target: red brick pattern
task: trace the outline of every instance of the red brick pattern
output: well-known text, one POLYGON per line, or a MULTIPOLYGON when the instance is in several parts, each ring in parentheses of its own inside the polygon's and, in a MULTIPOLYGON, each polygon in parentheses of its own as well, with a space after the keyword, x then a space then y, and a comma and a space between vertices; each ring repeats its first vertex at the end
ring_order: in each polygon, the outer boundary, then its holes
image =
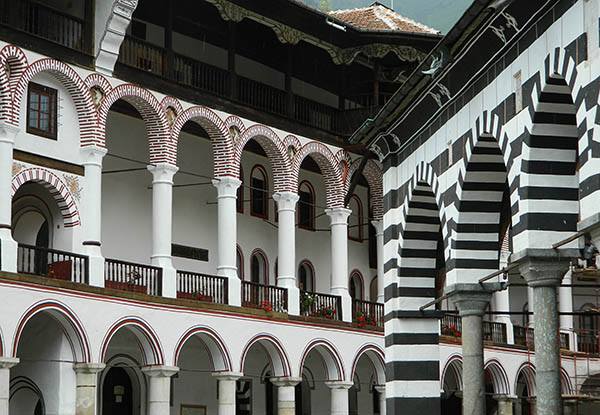
POLYGON ((0 96, 0 117, 5 120, 9 119, 11 101, 12 97, 12 92, 22 74, 28 66, 28 62, 26 57, 22 50, 16 46, 12 45, 6 45, 0 52, 0 83, 3 87, 0 96), (7 66, 9 70, 7 74, 7 66))
POLYGON ((245 131, 246 127, 243 122, 240 118, 234 115, 229 115, 225 120, 225 124, 229 130, 232 126, 236 126, 242 133, 245 131))
POLYGON ((112 91, 112 87, 109 81, 102 75, 98 73, 92 73, 87 76, 84 82, 88 90, 93 89, 91 88, 96 87, 102 90, 105 96, 112 91))
POLYGON ((180 102, 177 98, 170 96, 165 96, 161 101, 161 106, 164 112, 166 113, 167 109, 170 107, 174 109, 175 113, 178 117, 182 112, 183 114, 183 108, 180 102))
MULTIPOLYGON (((363 174, 370 188, 371 194, 371 204, 373 212, 373 216, 374 220, 382 220, 383 216, 383 191, 382 174, 381 170, 375 161, 369 160, 365 166, 363 174)), ((345 195, 349 191, 350 183, 360 164, 361 159, 357 159, 350 165, 344 185, 344 191, 345 195)))

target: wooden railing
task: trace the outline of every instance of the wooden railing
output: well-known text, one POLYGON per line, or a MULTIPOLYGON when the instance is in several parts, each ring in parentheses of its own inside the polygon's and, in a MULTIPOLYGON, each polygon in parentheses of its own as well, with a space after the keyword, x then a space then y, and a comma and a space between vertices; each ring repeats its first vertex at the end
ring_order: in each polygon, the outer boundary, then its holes
POLYGON ((311 292, 300 291, 300 307, 301 315, 312 317, 320 317, 335 320, 342 320, 341 296, 311 292))
POLYGON ((219 276, 215 276, 196 273, 183 271, 177 271, 177 298, 190 299, 194 300, 224 304, 228 304, 228 283, 227 278, 219 276))
POLYGON ((287 111, 286 99, 286 95, 285 91, 281 90, 259 82, 239 76, 238 79, 238 99, 242 102, 258 109, 265 110, 272 113, 282 115, 286 115, 287 111))
POLYGON ((483 321, 482 326, 483 340, 490 341, 494 343, 501 344, 507 344, 507 329, 504 323, 497 322, 483 321))
POLYGON ((76 17, 62 12, 39 3, 25 0, 1 0, 1 10, 2 14, 0 18, 2 23, 13 28, 45 39, 82 52, 87 52, 90 46, 86 44, 85 25, 85 21, 76 17))
POLYGON ((64 251, 33 246, 22 244, 18 244, 17 268, 17 272, 42 276, 50 278, 85 284, 89 284, 89 260, 87 256, 72 253, 64 251))
POLYGON ((514 344, 524 346, 528 346, 529 349, 534 350, 534 332, 533 328, 528 328, 515 325, 513 327, 514 340, 514 344))
POLYGON ((279 287, 255 283, 247 281, 242 281, 242 306, 245 307, 263 309, 267 311, 282 312, 287 312, 288 306, 287 290, 279 287))
POLYGON ((560 348, 562 349, 569 350, 570 348, 570 337, 569 333, 563 332, 559 332, 559 336, 560 348))
POLYGON ((339 131, 338 124, 339 110, 330 106, 315 102, 306 98, 299 96, 295 96, 295 118, 303 123, 311 125, 324 130, 333 131, 339 131))
POLYGON ((158 267, 133 263, 107 258, 105 261, 105 267, 104 271, 105 279, 105 287, 126 291, 134 292, 157 296, 162 295, 162 269, 158 267))
POLYGON ((599 339, 598 335, 589 332, 587 333, 583 333, 579 332, 577 335, 578 351, 580 352, 592 354, 599 354, 599 339))
MULTIPOLYGON (((228 96, 230 87, 229 82, 229 72, 220 68, 186 57, 182 55, 174 54, 174 70, 171 78, 178 83, 186 85, 224 97, 228 96)), ((169 74, 165 72, 165 77, 169 74)))
POLYGON ((166 65, 167 61, 166 56, 166 51, 162 48, 141 40, 128 37, 126 37, 122 43, 119 57, 124 64, 135 67, 142 70, 154 73, 161 76, 166 74, 166 65))
POLYGON ((462 322, 460 316, 453 314, 449 313, 444 315, 441 321, 441 334, 446 336, 457 337, 461 337, 462 333, 462 322))
POLYGON ((383 328, 384 322, 384 305, 380 303, 365 301, 363 300, 353 299, 353 304, 352 315, 353 321, 358 323, 360 327, 367 325, 380 327, 383 328))

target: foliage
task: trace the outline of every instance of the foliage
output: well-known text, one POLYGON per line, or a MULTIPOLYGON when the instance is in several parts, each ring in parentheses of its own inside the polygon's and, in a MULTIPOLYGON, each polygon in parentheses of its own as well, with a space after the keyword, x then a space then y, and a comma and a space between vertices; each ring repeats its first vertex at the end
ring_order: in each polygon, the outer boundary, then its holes
POLYGON ((453 325, 447 326, 449 325, 444 325, 442 328, 442 335, 454 337, 461 337, 461 332, 453 325))
POLYGON ((301 303, 302 311, 305 312, 310 311, 318 296, 307 293, 303 293, 301 299, 301 303))
POLYGON ((325 306, 319 310, 321 315, 322 316, 329 319, 334 319, 336 314, 336 310, 329 306, 325 306))
POLYGON ((271 302, 267 301, 262 301, 261 306, 262 309, 268 312, 271 312, 273 307, 272 306, 271 302))

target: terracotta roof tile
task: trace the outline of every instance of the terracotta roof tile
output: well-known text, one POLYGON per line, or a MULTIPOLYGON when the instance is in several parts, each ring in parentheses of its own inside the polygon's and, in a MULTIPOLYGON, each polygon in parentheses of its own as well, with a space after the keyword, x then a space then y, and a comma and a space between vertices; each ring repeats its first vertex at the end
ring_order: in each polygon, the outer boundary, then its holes
POLYGON ((328 13, 334 17, 351 25, 365 29, 374 30, 394 30, 435 34, 439 34, 440 32, 406 17, 400 15, 387 7, 375 2, 370 7, 332 11, 328 13))

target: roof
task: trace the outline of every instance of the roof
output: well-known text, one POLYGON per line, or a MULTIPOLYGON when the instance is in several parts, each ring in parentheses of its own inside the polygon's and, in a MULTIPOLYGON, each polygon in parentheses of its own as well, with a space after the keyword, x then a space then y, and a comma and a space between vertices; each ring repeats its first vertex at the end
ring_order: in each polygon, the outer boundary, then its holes
POLYGON ((329 12, 330 15, 340 20, 357 27, 370 30, 393 30, 409 32, 414 32, 434 34, 439 34, 440 32, 425 25, 403 16, 397 13, 393 10, 377 2, 368 7, 342 10, 337 10, 329 12))

